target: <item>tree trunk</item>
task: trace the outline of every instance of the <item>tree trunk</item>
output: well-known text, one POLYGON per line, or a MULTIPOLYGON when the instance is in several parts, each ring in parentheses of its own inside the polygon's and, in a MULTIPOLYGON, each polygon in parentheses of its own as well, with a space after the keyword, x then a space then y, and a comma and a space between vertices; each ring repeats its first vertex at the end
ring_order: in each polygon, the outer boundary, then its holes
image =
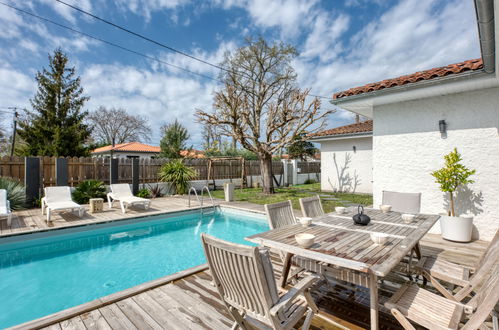
POLYGON ((454 203, 453 194, 454 193, 450 192, 450 202, 451 216, 455 216, 454 203))
POLYGON ((268 194, 273 194, 274 190, 272 178, 272 156, 269 154, 261 154, 259 155, 260 161, 260 165, 261 175, 263 187, 263 193, 268 194))

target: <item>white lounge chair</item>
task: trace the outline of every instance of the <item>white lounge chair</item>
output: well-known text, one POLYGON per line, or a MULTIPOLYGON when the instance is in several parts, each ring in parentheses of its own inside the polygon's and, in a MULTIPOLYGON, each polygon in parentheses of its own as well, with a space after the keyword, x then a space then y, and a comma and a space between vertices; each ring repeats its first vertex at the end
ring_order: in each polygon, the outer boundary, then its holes
POLYGON ((54 211, 67 210, 71 210, 72 213, 74 210, 78 210, 78 216, 82 217, 85 211, 84 207, 76 203, 72 200, 70 187, 66 186, 58 186, 56 187, 46 187, 44 190, 46 196, 41 199, 42 209, 42 214, 44 214, 46 208, 47 212, 47 222, 51 221, 51 212, 54 211))
POLYGON ((12 213, 10 207, 10 203, 8 199, 7 198, 7 191, 4 189, 0 189, 0 217, 7 217, 7 224, 10 228, 12 219, 12 213))
POLYGON ((111 192, 107 194, 107 198, 109 206, 109 208, 113 208, 114 201, 119 201, 121 208, 123 213, 126 213, 126 210, 130 204, 131 205, 139 204, 143 205, 146 210, 150 207, 150 200, 148 199, 137 197, 133 195, 131 190, 129 184, 110 184, 111 192))

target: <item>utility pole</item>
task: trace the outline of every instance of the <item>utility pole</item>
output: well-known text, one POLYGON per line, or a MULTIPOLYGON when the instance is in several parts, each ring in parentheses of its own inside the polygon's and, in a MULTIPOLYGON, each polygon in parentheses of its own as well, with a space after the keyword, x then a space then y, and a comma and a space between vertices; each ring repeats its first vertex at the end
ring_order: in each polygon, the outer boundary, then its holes
POLYGON ((16 133, 17 127, 18 115, 17 108, 10 108, 14 110, 13 129, 12 142, 10 156, 12 157, 14 153, 15 145, 16 133))

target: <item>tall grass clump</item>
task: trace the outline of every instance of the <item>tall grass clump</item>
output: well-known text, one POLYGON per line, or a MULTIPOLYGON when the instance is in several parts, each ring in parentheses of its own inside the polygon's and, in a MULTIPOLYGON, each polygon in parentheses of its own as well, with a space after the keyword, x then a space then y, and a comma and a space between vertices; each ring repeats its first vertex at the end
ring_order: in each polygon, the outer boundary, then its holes
POLYGON ((6 177, 0 177, 0 189, 5 189, 7 192, 7 198, 10 202, 10 206, 12 210, 21 210, 26 208, 26 198, 25 189, 24 185, 20 182, 6 177))
POLYGON ((187 192, 189 181, 195 179, 197 175, 195 170, 191 167, 187 166, 183 163, 181 159, 173 160, 163 165, 160 170, 159 173, 160 180, 164 182, 170 182, 174 187, 177 195, 184 194, 187 192))

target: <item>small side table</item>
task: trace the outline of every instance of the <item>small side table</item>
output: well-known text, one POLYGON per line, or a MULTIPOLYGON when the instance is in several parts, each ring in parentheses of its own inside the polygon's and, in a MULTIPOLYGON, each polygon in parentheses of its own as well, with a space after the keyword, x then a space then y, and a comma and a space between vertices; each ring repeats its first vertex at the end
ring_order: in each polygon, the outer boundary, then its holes
POLYGON ((104 199, 102 198, 93 198, 89 199, 89 212, 92 213, 102 212, 103 210, 104 199))

